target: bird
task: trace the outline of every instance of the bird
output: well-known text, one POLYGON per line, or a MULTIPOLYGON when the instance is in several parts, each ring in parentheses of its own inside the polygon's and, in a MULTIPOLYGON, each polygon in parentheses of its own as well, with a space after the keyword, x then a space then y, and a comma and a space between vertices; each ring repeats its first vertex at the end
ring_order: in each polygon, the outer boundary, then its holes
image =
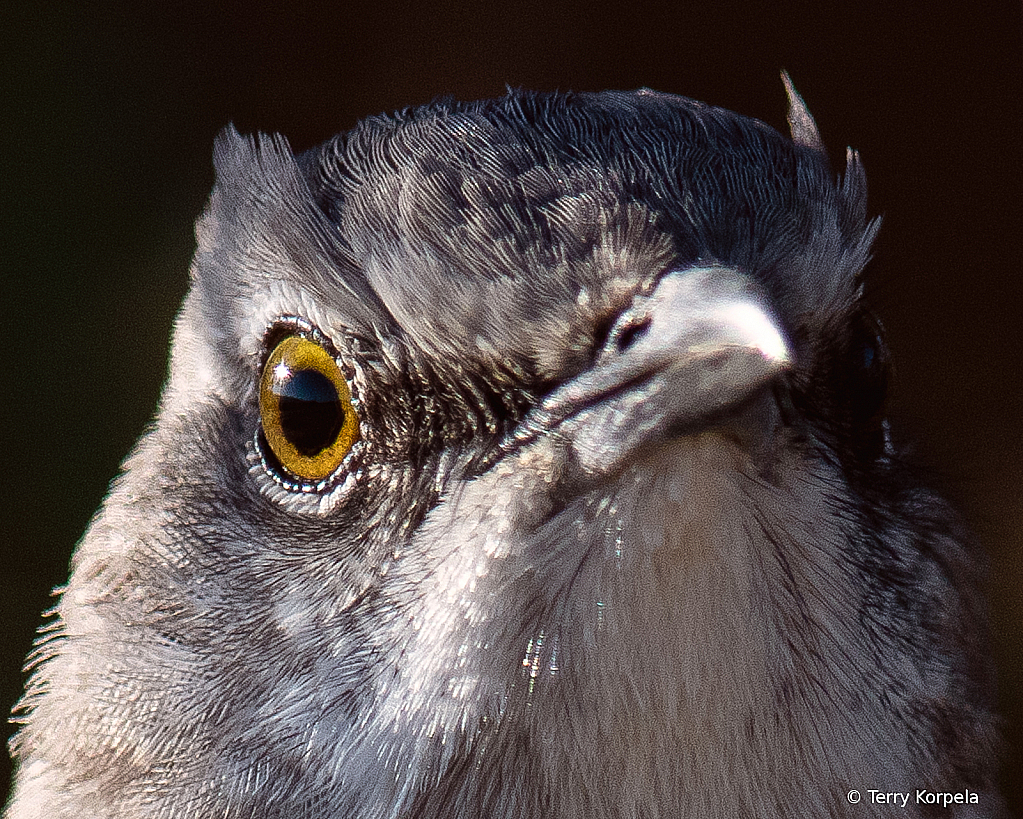
POLYGON ((982 589, 984 561, 961 516, 928 483, 889 417, 890 352, 865 290, 879 218, 868 218, 864 164, 851 148, 836 172, 803 99, 786 76, 789 134, 722 108, 651 90, 593 93, 510 90, 501 98, 466 103, 449 98, 368 119, 316 148, 295 154, 282 136, 242 136, 230 125, 215 141, 216 184, 197 226, 189 289, 174 328, 169 374, 156 419, 129 456, 73 557, 70 577, 37 640, 10 750, 17 768, 7 818, 177 819, 688 818, 719 817, 1004 816, 997 780, 1001 745, 982 589))

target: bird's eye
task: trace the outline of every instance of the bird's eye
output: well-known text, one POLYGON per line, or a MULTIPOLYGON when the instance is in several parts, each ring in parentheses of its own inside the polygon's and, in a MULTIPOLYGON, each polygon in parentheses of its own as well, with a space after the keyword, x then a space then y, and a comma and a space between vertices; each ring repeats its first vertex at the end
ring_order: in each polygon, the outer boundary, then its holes
POLYGON ((302 481, 318 481, 328 477, 336 470, 359 437, 359 423, 347 383, 333 356, 315 341, 300 335, 291 335, 276 344, 265 364, 259 386, 259 404, 263 435, 272 453, 287 472, 302 481))
POLYGON ((854 425, 869 425, 878 421, 883 412, 888 390, 890 362, 880 323, 876 317, 864 311, 856 317, 849 340, 847 358, 849 365, 849 401, 854 425))
POLYGON ((834 374, 837 379, 836 392, 847 411, 849 438, 856 454, 855 463, 872 462, 883 455, 887 448, 887 430, 885 414, 890 378, 890 361, 880 322, 866 310, 853 317, 840 359, 841 363, 834 374))

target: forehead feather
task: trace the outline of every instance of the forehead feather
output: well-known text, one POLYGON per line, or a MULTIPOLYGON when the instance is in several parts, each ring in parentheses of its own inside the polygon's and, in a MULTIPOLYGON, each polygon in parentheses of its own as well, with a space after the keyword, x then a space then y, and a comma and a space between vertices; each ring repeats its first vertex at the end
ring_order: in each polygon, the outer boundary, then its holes
POLYGON ((759 122, 682 98, 641 92, 568 95, 511 94, 503 99, 473 103, 445 102, 371 120, 294 160, 282 141, 265 140, 259 148, 235 135, 218 149, 218 187, 209 211, 242 228, 232 243, 236 255, 244 256, 245 282, 307 293, 335 308, 345 325, 397 333, 431 355, 513 358, 551 377, 573 368, 595 327, 669 268, 712 261, 737 267, 762 280, 786 312, 813 313, 822 302, 851 299, 853 281, 869 252, 861 170, 852 161, 845 186, 835 186, 824 153, 799 145, 759 122))

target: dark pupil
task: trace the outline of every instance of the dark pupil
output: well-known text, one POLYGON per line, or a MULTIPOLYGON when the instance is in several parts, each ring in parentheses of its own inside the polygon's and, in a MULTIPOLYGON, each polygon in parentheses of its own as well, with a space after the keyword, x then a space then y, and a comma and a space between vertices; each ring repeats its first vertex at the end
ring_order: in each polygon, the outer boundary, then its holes
POLYGON ((274 384, 273 390, 279 398, 280 423, 284 436, 302 456, 313 457, 335 442, 343 426, 344 414, 337 391, 329 379, 316 370, 301 370, 274 384))

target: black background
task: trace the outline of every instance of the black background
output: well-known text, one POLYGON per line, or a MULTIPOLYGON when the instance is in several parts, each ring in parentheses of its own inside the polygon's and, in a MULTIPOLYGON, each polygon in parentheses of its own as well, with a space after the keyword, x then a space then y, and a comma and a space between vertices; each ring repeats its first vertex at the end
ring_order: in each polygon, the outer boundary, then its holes
POLYGON ((812 3, 541 3, 441 5, 359 0, 351 4, 249 4, 9 3, 1 13, 2 273, 0 364, 2 616, 0 711, 15 701, 23 679, 19 670, 51 588, 64 581, 70 554, 126 453, 152 416, 164 374, 172 318, 186 288, 193 227, 212 183, 211 142, 229 120, 244 131, 280 131, 302 150, 370 115, 449 94, 465 99, 502 94, 506 84, 538 89, 654 88, 706 100, 784 127, 785 101, 778 69, 788 68, 813 113, 837 166, 847 143, 861 150, 871 186, 871 212, 885 215, 872 290, 897 366, 896 420, 916 433, 918 455, 964 510, 992 559, 991 594, 1006 733, 1017 754, 1007 763, 1006 786, 1018 811, 1022 803, 1023 659, 1021 565, 1023 510, 1023 357, 1020 286, 1023 119, 1023 28, 1020 2, 812 3))

